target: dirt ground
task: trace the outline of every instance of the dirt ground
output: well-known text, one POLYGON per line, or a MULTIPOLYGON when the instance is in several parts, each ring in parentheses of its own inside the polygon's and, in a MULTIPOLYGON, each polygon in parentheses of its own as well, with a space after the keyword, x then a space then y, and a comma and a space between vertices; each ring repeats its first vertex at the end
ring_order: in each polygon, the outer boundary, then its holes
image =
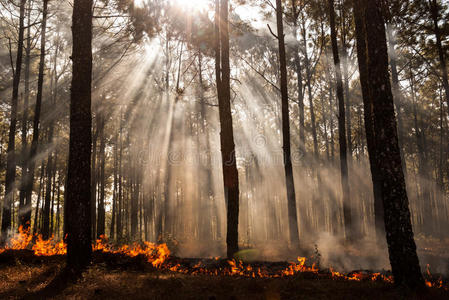
POLYGON ((137 259, 120 259, 100 257, 95 257, 92 266, 87 269, 79 279, 73 282, 64 281, 55 283, 54 279, 62 272, 64 264, 64 257, 37 257, 26 254, 14 254, 0 255, 0 299, 123 299, 127 300, 136 299, 177 299, 236 300, 265 299, 269 300, 286 299, 449 299, 449 292, 442 289, 433 288, 428 290, 426 294, 417 295, 403 290, 394 289, 392 285, 381 282, 364 282, 346 281, 318 278, 316 274, 302 273, 296 276, 285 278, 267 278, 257 279, 232 276, 221 276, 187 275, 166 271, 157 270, 137 259))

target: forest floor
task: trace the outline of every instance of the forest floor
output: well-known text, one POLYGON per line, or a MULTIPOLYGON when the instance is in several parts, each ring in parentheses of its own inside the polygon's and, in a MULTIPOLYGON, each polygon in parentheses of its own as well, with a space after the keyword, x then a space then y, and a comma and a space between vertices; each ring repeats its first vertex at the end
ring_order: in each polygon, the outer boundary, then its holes
POLYGON ((449 290, 442 288, 429 288, 425 294, 417 294, 394 288, 391 284, 379 281, 357 281, 337 280, 306 272, 294 276, 277 278, 248 278, 237 276, 215 276, 182 274, 166 270, 156 269, 139 257, 131 258, 115 254, 107 254, 95 253, 92 265, 76 281, 56 280, 63 270, 65 257, 61 256, 39 257, 26 250, 10 251, 0 254, 0 299, 156 299, 201 299, 212 300, 265 299, 269 300, 286 299, 449 299, 449 290))

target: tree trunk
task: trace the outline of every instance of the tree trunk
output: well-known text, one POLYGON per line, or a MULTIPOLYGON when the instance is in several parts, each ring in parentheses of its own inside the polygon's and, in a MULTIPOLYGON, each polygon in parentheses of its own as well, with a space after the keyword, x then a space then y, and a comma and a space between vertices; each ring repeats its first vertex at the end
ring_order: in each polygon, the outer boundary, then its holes
POLYGON ((347 50, 348 48, 347 40, 345 7, 342 4, 341 11, 341 15, 342 31, 341 35, 342 41, 342 54, 343 68, 344 88, 344 92, 346 115, 345 119, 346 123, 346 127, 347 153, 347 158, 349 165, 351 165, 353 152, 352 135, 351 105, 350 96, 349 79, 349 55, 347 50))
POLYGON ((120 118, 119 141, 119 147, 118 180, 118 205, 117 210, 116 227, 117 241, 120 241, 122 238, 122 231, 123 233, 122 224, 122 219, 123 199, 123 182, 122 178, 123 174, 122 172, 123 168, 122 167, 123 145, 122 139, 123 123, 122 118, 123 120, 122 111, 120 111, 120 118))
POLYGON ((91 237, 91 208, 90 204, 91 196, 91 163, 92 141, 91 91, 92 69, 92 0, 74 0, 72 24, 73 46, 72 56, 73 64, 70 109, 70 138, 67 185, 66 211, 71 213, 65 214, 67 235, 67 267, 75 271, 80 270, 90 262, 92 250, 91 237))
POLYGON ((289 233, 289 239, 292 247, 296 250, 299 245, 299 239, 297 215, 296 198, 294 183, 293 172, 291 157, 290 125, 288 89, 287 67, 286 60, 285 40, 283 24, 283 9, 281 0, 276 0, 277 35, 279 50, 280 70, 281 80, 280 78, 281 88, 282 110, 282 128, 283 144, 284 166, 285 174, 288 209, 289 233))
POLYGON ((12 220, 11 215, 14 198, 14 189, 16 173, 15 141, 15 137, 17 122, 17 112, 19 88, 22 64, 23 50, 24 28, 25 8, 26 0, 21 0, 20 5, 19 28, 19 32, 16 61, 16 66, 13 78, 13 88, 11 104, 11 110, 9 134, 7 153, 7 162, 5 184, 5 195, 3 207, 0 246, 5 243, 10 229, 12 220))
POLYGON ((364 7, 359 4, 358 0, 354 0, 354 21, 356 29, 356 33, 357 53, 363 102, 364 106, 364 114, 365 132, 369 157, 374 198, 374 210, 376 238, 378 242, 383 241, 385 236, 384 217, 381 190, 381 175, 377 164, 376 151, 376 145, 374 131, 373 114, 369 92, 368 71, 366 47, 366 30, 364 22, 364 7))
POLYGON ((303 50, 305 62, 306 74, 306 83, 308 91, 309 103, 310 107, 311 125, 313 142, 314 152, 314 157, 316 162, 318 161, 319 153, 318 148, 318 144, 316 124, 316 118, 314 108, 313 95, 311 83, 312 77, 310 62, 307 49, 307 34, 305 20, 305 18, 302 14, 302 26, 303 46, 303 50))
MULTIPOLYGON (((25 72, 24 95, 22 122, 21 134, 22 148, 21 163, 22 173, 20 186, 19 203, 19 225, 25 228, 29 228, 31 225, 31 219, 26 219, 27 213, 25 209, 26 205, 26 189, 28 173, 28 144, 27 140, 28 124, 29 103, 30 91, 30 71, 31 49, 31 31, 30 27, 31 23, 31 1, 28 2, 27 21, 27 32, 25 54, 25 72)), ((31 212, 31 207, 29 207, 29 208, 31 212)))
POLYGON ((304 100, 302 70, 301 61, 299 55, 300 47, 299 42, 297 37, 298 33, 298 19, 297 21, 299 15, 297 10, 296 1, 292 0, 291 2, 293 19, 293 32, 295 40, 294 55, 295 70, 297 77, 297 89, 298 97, 299 119, 299 150, 303 157, 305 154, 305 121, 304 104, 304 100))
MULTIPOLYGON (((90 206, 91 204, 91 215, 92 235, 92 239, 96 239, 97 225, 97 193, 96 195, 97 189, 97 143, 99 132, 99 128, 98 121, 99 115, 97 112, 96 117, 96 128, 94 132, 92 141, 91 176, 91 187, 92 189, 90 206)), ((97 111, 99 109, 94 109, 97 111)))
POLYGON ((43 1, 43 13, 41 35, 41 40, 40 59, 39 68, 38 83, 35 108, 34 113, 33 130, 33 134, 31 146, 28 161, 28 171, 26 192, 26 196, 25 219, 31 219, 31 206, 34 178, 36 159, 39 143, 40 121, 42 102, 44 75, 45 60, 46 52, 45 48, 46 38, 46 30, 47 12, 48 0, 43 1))
MULTIPOLYGON (((436 39, 436 45, 438 49, 439 59, 440 63, 441 75, 446 98, 447 105, 449 108, 449 84, 448 73, 446 63, 446 59, 444 50, 442 45, 442 41, 441 32, 438 24, 439 14, 439 9, 438 4, 436 0, 429 0, 429 3, 432 16, 432 20, 434 25, 434 31, 436 39)), ((449 109, 448 114, 449 116, 449 109)))
POLYGON ((215 24, 218 34, 216 37, 216 78, 218 99, 219 103, 220 135, 224 188, 224 192, 227 208, 227 235, 226 239, 227 247, 227 254, 228 258, 233 258, 238 249, 238 233, 239 211, 239 183, 235 149, 231 107, 230 82, 229 38, 228 9, 228 0, 216 0, 216 7, 215 24))
POLYGON ((113 189, 112 210, 111 220, 110 231, 110 238, 114 240, 115 234, 116 219, 117 213, 117 205, 118 199, 117 201, 118 191, 118 138, 118 131, 114 136, 114 153, 113 151, 114 156, 113 177, 113 189))
MULTIPOLYGON (((53 156, 51 152, 48 154, 46 174, 47 178, 45 192, 43 219, 42 236, 44 240, 48 239, 50 235, 50 215, 51 197, 52 185, 53 163, 53 156)), ((51 143, 52 137, 52 133, 49 133, 49 144, 51 143)), ((50 129, 51 132, 53 131, 51 127, 50 129)))
POLYGON ((414 289, 424 287, 424 283, 420 268, 413 235, 407 194, 398 141, 396 120, 388 66, 388 54, 384 19, 382 13, 382 0, 377 0, 369 1, 359 1, 357 5, 363 4, 365 8, 365 21, 367 48, 366 47, 368 71, 367 81, 369 85, 370 104, 373 109, 377 164, 381 175, 381 192, 383 200, 385 225, 389 254, 395 285, 403 285, 414 289))
POLYGON ((341 67, 338 49, 335 19, 334 0, 328 0, 332 47, 334 62, 334 66, 336 78, 336 86, 339 111, 338 125, 339 129, 340 160, 340 168, 343 204, 343 213, 345 233, 346 239, 349 240, 353 239, 353 233, 350 200, 350 193, 348 175, 347 147, 345 123, 345 109, 344 94, 341 67))
POLYGON ((98 125, 97 129, 99 133, 100 143, 99 155, 100 181, 99 180, 100 195, 98 205, 97 231, 96 235, 98 239, 105 234, 105 136, 104 132, 105 120, 104 113, 101 108, 97 114, 98 121, 98 125))

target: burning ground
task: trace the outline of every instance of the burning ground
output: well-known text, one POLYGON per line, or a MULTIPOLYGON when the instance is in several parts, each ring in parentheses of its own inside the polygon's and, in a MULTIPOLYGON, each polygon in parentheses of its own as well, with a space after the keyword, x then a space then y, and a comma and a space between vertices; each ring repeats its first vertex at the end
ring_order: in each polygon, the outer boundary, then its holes
POLYGON ((189 259, 172 256, 166 244, 137 243, 121 246, 115 246, 109 243, 106 238, 99 239, 93 246, 94 252, 92 264, 81 277, 74 281, 61 280, 65 259, 66 248, 64 243, 51 240, 45 241, 38 236, 34 237, 26 232, 22 231, 10 241, 9 246, 0 250, 0 299, 31 298, 82 298, 107 299, 129 297, 133 299, 304 299, 311 298, 355 299, 404 298, 447 299, 449 295, 447 282, 443 277, 431 274, 429 270, 424 274, 429 287, 427 295, 416 295, 393 288, 391 275, 387 271, 375 272, 360 270, 344 273, 328 268, 318 268, 313 262, 315 258, 307 259, 299 256, 296 262, 255 262, 247 263, 237 260, 226 260, 218 257, 207 259, 189 259))

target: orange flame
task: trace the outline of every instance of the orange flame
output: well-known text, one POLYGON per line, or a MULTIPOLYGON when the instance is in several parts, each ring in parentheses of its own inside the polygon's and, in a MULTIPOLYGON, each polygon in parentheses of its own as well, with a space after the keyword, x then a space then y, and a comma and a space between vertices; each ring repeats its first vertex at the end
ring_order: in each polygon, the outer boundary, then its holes
MULTIPOLYGON (((274 273, 263 267, 255 268, 249 264, 245 264, 240 260, 227 260, 228 267, 221 267, 214 269, 209 269, 203 266, 201 261, 192 267, 184 267, 177 263, 172 263, 167 259, 171 256, 167 244, 156 244, 148 242, 136 243, 119 247, 115 247, 110 244, 107 237, 103 235, 93 243, 93 250, 98 252, 120 254, 131 257, 135 257, 141 255, 156 268, 163 269, 175 272, 194 275, 199 274, 215 276, 222 275, 250 277, 253 278, 273 278, 289 276, 293 276, 302 272, 307 272, 318 273, 319 269, 313 264, 311 267, 306 265, 306 257, 297 257, 298 263, 292 263, 285 269, 274 273)), ((34 244, 31 245, 34 236, 30 232, 29 228, 25 230, 21 225, 17 233, 5 248, 0 248, 0 254, 7 250, 16 250, 31 249, 36 256, 44 256, 63 255, 67 254, 67 245, 62 241, 55 241, 53 235, 49 240, 44 240, 41 235, 36 236, 34 244)), ((384 275, 380 273, 374 273, 354 272, 347 275, 337 272, 330 268, 330 274, 333 279, 337 280, 360 281, 364 280, 381 281, 389 283, 393 283, 393 277, 384 275)), ((427 277, 425 283, 428 287, 446 288, 443 283, 442 279, 434 280, 431 274, 429 265, 427 265, 426 272, 427 277)), ((218 261, 220 257, 214 257, 214 260, 218 261)))

